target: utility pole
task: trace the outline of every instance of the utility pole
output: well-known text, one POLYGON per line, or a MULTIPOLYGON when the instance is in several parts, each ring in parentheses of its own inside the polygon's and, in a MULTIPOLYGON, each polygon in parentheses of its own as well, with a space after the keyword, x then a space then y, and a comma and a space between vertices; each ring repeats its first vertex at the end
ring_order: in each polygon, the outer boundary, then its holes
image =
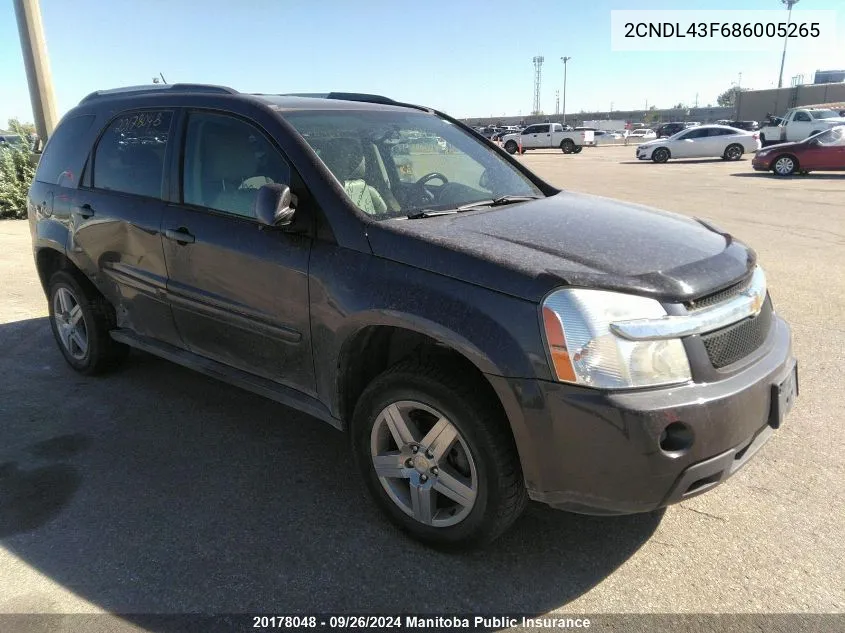
POLYGON ((567 62, 572 58, 563 56, 560 58, 564 65, 564 80, 563 84, 562 105, 562 123, 565 124, 566 122, 566 94, 567 72, 567 62))
POLYGON ((13 0, 17 20, 22 51, 30 95, 32 110, 37 133, 43 144, 55 128, 57 121, 52 82, 41 15, 38 0, 13 0))
MULTIPOLYGON (((778 83, 778 88, 782 88, 782 82, 785 60, 788 38, 788 32, 784 39, 784 43, 778 83)), ((781 0, 782 3, 788 7, 788 13, 787 32, 789 29, 789 25, 791 22, 791 15, 792 7, 800 0, 781 0)))

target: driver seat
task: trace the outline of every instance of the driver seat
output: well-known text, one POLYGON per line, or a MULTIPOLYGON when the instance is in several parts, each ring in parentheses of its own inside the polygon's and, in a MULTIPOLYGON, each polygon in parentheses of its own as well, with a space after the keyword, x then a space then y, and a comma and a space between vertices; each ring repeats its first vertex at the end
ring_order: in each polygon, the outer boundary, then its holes
POLYGON ((367 184, 364 178, 366 171, 366 163, 362 145, 359 140, 352 138, 336 138, 326 141, 320 155, 322 160, 339 181, 347 194, 356 206, 369 215, 385 213, 389 208, 377 189, 367 184))

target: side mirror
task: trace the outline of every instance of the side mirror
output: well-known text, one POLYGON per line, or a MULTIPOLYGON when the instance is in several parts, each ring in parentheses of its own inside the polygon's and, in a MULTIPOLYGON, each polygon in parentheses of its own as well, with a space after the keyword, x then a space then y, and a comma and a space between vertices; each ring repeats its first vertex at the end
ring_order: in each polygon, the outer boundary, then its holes
POLYGON ((296 199, 287 185, 276 183, 270 183, 260 187, 257 193, 253 208, 254 214, 261 225, 281 227, 290 225, 294 219, 296 199))

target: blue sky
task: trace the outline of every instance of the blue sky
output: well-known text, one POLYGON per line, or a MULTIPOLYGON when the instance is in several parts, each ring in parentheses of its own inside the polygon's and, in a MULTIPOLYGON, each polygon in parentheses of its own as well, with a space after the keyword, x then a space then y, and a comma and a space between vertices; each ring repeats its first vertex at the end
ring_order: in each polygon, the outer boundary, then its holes
MULTIPOLYGON (((371 92, 438 107, 458 117, 529 113, 533 97, 533 55, 544 55, 542 110, 554 113, 556 89, 561 88, 563 76, 560 55, 570 56, 567 85, 567 111, 639 108, 647 103, 667 108, 678 102, 707 105, 741 76, 742 87, 767 88, 777 81, 780 53, 741 52, 695 53, 611 52, 609 12, 613 9, 780 9, 778 0, 688 0, 683 3, 669 0, 597 0, 587 3, 565 0, 357 0, 40 0, 59 114, 74 106, 86 94, 96 89, 147 83, 161 71, 169 82, 207 82, 228 85, 245 92, 312 92, 332 90, 371 92)), ((12 116, 32 120, 12 1, 0 3, 0 127, 12 116)), ((845 2, 841 0, 802 0, 793 13, 797 17, 802 9, 837 9, 838 47, 825 53, 807 52, 799 41, 790 41, 784 78, 787 85, 791 76, 802 72, 810 82, 816 68, 845 68, 845 2)))

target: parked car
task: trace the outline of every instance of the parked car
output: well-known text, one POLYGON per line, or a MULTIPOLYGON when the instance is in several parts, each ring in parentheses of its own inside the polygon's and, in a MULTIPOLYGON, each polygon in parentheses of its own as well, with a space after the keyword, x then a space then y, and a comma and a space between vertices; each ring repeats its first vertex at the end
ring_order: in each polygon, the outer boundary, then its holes
POLYGON ((521 144, 523 151, 535 149, 559 148, 565 153, 579 153, 583 146, 594 144, 593 131, 566 131, 560 123, 542 123, 528 126, 519 133, 514 133, 503 136, 504 148, 510 154, 516 154, 521 144))
POLYGON ((687 128, 697 126, 697 123, 687 122, 669 122, 671 123, 666 123, 659 126, 656 132, 659 138, 669 137, 687 128))
POLYGON ((725 126, 704 125, 683 130, 668 138, 651 141, 638 145, 636 151, 636 157, 640 160, 651 160, 657 163, 664 163, 671 158, 687 158, 720 157, 726 160, 740 160, 744 153, 753 152, 761 147, 757 134, 725 126))
POLYGON ((759 123, 756 121, 751 120, 747 121, 732 121, 725 124, 729 127, 740 129, 747 131, 754 132, 759 130, 759 123))
POLYGON ((594 136, 595 145, 602 145, 618 143, 624 140, 624 136, 618 133, 612 131, 598 130, 593 132, 594 136))
POLYGON ((771 171, 780 176, 789 176, 799 172, 822 171, 836 171, 845 170, 845 125, 835 127, 798 142, 778 144, 758 151, 752 160, 752 167, 759 171, 771 171))
MULTIPOLYGON (((27 201, 36 268, 47 298, 49 320, 58 348, 71 368, 84 375, 100 374, 125 360, 130 347, 138 348, 292 406, 347 433, 357 471, 385 516, 420 540, 454 547, 487 542, 508 528, 532 499, 562 509, 602 515, 647 512, 710 490, 746 464, 781 425, 797 395, 797 372, 789 327, 773 309, 764 272, 751 248, 707 223, 604 198, 558 190, 451 116, 380 96, 343 93, 314 97, 242 94, 224 87, 175 84, 94 92, 66 114, 48 141, 27 201), (443 138, 453 149, 452 155, 392 153, 410 138, 443 138), (166 138, 161 145, 119 144, 122 131, 166 138)), ((94 410, 101 395, 95 381, 85 381, 86 400, 94 410)), ((334 458, 317 452, 303 460, 334 458)))
POLYGON ((26 147, 28 143, 26 139, 16 134, 0 134, 0 147, 12 146, 17 147, 26 147))
POLYGON ((654 139, 658 137, 654 130, 645 128, 640 128, 632 131, 630 137, 630 138, 635 140, 644 139, 654 139))
POLYGON ((838 110, 823 108, 793 108, 787 112, 783 118, 772 118, 771 122, 760 130, 760 138, 764 146, 784 142, 801 141, 820 132, 845 123, 845 117, 840 116, 838 110))

